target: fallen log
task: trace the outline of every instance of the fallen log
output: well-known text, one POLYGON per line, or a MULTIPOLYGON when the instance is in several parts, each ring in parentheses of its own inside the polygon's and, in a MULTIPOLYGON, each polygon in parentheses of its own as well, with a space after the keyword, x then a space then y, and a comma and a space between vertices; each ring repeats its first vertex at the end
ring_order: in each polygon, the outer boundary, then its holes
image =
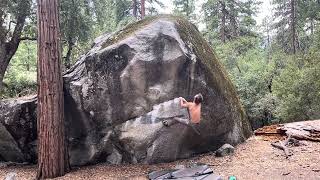
POLYGON ((306 140, 316 142, 320 142, 320 137, 311 137, 306 135, 292 134, 292 138, 293 137, 299 140, 306 140))
POLYGON ((287 146, 291 138, 291 135, 289 135, 284 141, 280 141, 280 143, 281 143, 285 146, 287 146))
POLYGON ((286 158, 289 158, 290 154, 288 149, 285 144, 286 143, 279 140, 278 143, 280 144, 275 143, 271 143, 272 146, 282 150, 284 151, 286 158))
POLYGON ((255 135, 276 135, 280 133, 277 132, 254 132, 255 135))
POLYGON ((275 135, 279 134, 278 130, 276 129, 280 126, 278 125, 272 125, 268 126, 265 126, 261 128, 255 130, 254 133, 256 135, 275 135))
POLYGON ((290 123, 280 125, 278 126, 281 126, 276 129, 280 132, 279 133, 285 134, 294 138, 301 140, 305 140, 317 142, 320 142, 320 120, 315 120, 311 121, 305 121, 290 123))
POLYGON ((314 120, 312 121, 305 121, 297 122, 282 124, 275 125, 265 126, 254 131, 255 135, 272 136, 281 135, 279 136, 286 135, 301 140, 305 140, 317 142, 320 142, 320 120, 314 120))

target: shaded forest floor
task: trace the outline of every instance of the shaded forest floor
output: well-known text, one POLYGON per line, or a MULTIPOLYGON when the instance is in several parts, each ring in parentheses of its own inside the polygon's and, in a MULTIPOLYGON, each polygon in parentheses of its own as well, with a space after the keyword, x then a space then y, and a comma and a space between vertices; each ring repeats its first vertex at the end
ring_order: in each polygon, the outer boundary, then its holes
MULTIPOLYGON (((290 148, 293 154, 293 155, 286 159, 283 151, 272 147, 270 144, 278 138, 263 136, 253 136, 244 143, 237 146, 234 155, 218 158, 211 154, 206 154, 191 158, 170 163, 166 163, 154 165, 131 165, 113 166, 102 164, 73 169, 72 171, 63 177, 56 179, 75 180, 80 179, 87 180, 92 179, 96 180, 105 179, 145 179, 148 172, 152 170, 159 170, 169 168, 173 168, 177 165, 185 165, 187 166, 195 162, 206 163, 213 169, 215 173, 220 175, 225 179, 232 175, 236 176, 239 180, 258 179, 274 180, 277 179, 297 179, 320 180, 320 142, 303 141, 306 145, 290 148)), ((18 180, 23 179, 34 179, 36 172, 36 166, 13 166, 11 167, 0 167, 0 179, 4 179, 5 175, 10 172, 16 172, 18 175, 18 180)))

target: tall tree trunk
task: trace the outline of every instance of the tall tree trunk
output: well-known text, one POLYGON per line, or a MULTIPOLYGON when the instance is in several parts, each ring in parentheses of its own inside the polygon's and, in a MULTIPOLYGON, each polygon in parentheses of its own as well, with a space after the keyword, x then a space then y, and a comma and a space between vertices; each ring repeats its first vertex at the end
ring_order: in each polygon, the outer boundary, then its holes
POLYGON ((189 19, 187 20, 191 20, 189 18, 190 13, 189 10, 189 0, 186 0, 186 7, 185 5, 186 11, 186 17, 189 19))
POLYGON ((291 0, 291 27, 292 33, 291 31, 292 38, 292 42, 293 54, 296 54, 296 15, 295 4, 295 0, 291 0))
POLYGON ((235 8, 235 3, 236 2, 232 1, 230 3, 230 13, 229 11, 230 17, 230 21, 231 31, 231 35, 232 37, 230 38, 234 38, 238 37, 238 30, 236 18, 237 18, 237 14, 235 8))
POLYGON ((145 0, 141 0, 141 18, 142 20, 145 16, 145 0))
POLYGON ((137 0, 133 0, 132 2, 133 14, 134 17, 137 18, 137 0))
POLYGON ((26 69, 28 71, 30 71, 30 62, 31 60, 30 55, 30 51, 29 42, 26 43, 27 53, 27 59, 25 63, 26 69))
POLYGON ((38 0, 38 68, 37 72, 38 84, 38 108, 37 113, 38 121, 38 168, 37 179, 52 178, 64 175, 65 173, 69 171, 68 152, 66 144, 64 121, 64 108, 63 85, 61 69, 60 34, 58 6, 58 0, 38 0))
POLYGON ((270 27, 269 22, 270 24, 269 17, 268 20, 266 22, 265 27, 266 25, 267 40, 267 63, 268 65, 271 60, 271 44, 270 27))
POLYGON ((225 32, 226 28, 226 17, 227 13, 225 3, 226 2, 220 1, 221 9, 221 19, 220 34, 221 40, 224 44, 226 41, 226 36, 225 32))
POLYGON ((315 34, 314 33, 314 19, 311 19, 310 22, 310 27, 311 35, 315 34))

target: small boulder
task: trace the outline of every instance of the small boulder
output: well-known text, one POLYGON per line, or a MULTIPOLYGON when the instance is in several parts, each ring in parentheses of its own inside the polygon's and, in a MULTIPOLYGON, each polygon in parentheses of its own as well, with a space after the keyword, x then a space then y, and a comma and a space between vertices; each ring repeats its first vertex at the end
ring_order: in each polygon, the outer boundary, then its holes
POLYGON ((113 151, 107 158, 107 162, 109 162, 111 164, 121 164, 122 160, 122 155, 115 149, 113 149, 113 151))
POLYGON ((17 174, 15 172, 11 172, 6 175, 5 180, 16 180, 17 178, 16 179, 17 174))
POLYGON ((36 96, 30 96, 28 97, 23 97, 15 99, 9 99, 0 101, 0 161, 23 162, 36 162, 36 147, 34 144, 37 138, 36 107, 36 96))
POLYGON ((218 157, 222 157, 233 154, 234 152, 234 147, 232 145, 228 144, 225 144, 219 148, 216 152, 215 155, 218 157))

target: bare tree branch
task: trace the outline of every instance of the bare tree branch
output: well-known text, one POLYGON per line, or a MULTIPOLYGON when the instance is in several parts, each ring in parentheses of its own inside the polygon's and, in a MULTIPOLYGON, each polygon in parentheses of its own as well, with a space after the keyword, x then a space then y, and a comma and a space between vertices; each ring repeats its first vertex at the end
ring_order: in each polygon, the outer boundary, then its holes
POLYGON ((35 41, 38 39, 35 37, 21 37, 20 36, 19 41, 28 40, 35 41))

